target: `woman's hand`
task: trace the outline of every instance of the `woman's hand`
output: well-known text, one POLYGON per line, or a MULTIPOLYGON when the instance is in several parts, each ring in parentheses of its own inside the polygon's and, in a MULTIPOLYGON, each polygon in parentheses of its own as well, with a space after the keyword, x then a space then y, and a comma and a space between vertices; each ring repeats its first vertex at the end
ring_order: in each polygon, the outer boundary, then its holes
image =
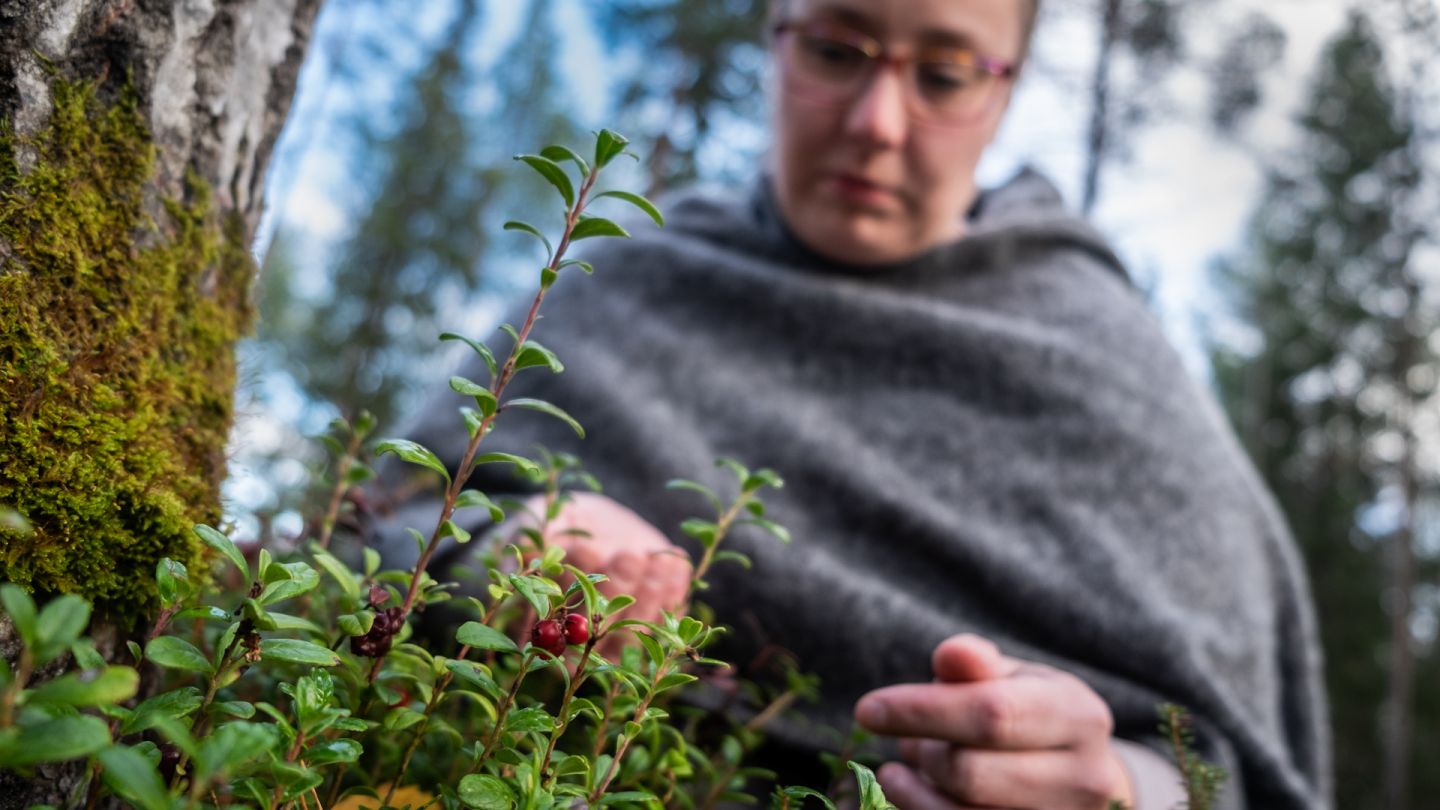
MULTIPOLYGON (((672 543, 657 529, 631 510, 597 493, 580 492, 572 494, 559 513, 546 527, 545 538, 547 545, 563 547, 566 551, 566 561, 587 572, 605 574, 609 580, 598 584, 597 589, 608 597, 629 593, 637 601, 620 616, 652 622, 659 622, 663 611, 675 611, 683 605, 689 589, 693 568, 685 551, 672 543), (575 530, 586 532, 588 536, 574 534, 575 530)), ((525 503, 528 515, 544 515, 545 496, 534 496, 525 503)), ((617 655, 623 639, 616 635, 601 645, 600 652, 607 656, 617 655)), ((524 518, 525 525, 536 526, 534 517, 524 518)))
POLYGON ((876 774, 888 798, 904 810, 979 807, 1056 810, 1105 810, 1113 800, 1133 807, 1134 798, 1127 771, 1111 746, 1113 718, 1106 702, 1079 678, 1055 668, 1003 656, 993 643, 977 635, 963 634, 946 639, 934 651, 932 662, 937 681, 929 684, 903 684, 875 690, 862 697, 856 708, 856 720, 873 732, 900 737, 904 763, 888 763, 876 774))

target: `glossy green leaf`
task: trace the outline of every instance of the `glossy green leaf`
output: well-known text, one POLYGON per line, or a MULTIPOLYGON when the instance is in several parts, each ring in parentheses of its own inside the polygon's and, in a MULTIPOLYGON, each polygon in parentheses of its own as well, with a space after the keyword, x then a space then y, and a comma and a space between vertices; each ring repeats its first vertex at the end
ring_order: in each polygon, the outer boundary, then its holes
POLYGON ((201 691, 195 687, 184 687, 180 689, 163 692, 140 703, 129 717, 121 725, 119 731, 122 736, 150 729, 160 722, 166 720, 179 720, 194 712, 202 703, 201 691))
POLYGON ((340 663, 340 656, 323 646, 307 641, 295 639, 263 639, 261 643, 261 652, 263 660, 275 660, 320 666, 333 666, 340 663))
POLYGON ((609 164, 613 159, 624 151, 629 142, 627 138, 609 129, 602 129, 596 135, 594 162, 597 167, 603 167, 609 164))
POLYGON ((859 788, 860 810, 898 810, 897 806, 887 800, 873 773, 869 768, 858 762, 851 760, 846 763, 856 776, 859 788))
POLYGON ((459 334, 446 332, 439 336, 442 341, 459 340, 470 346, 482 359, 493 377, 497 372, 498 367, 497 362, 492 352, 485 344, 459 334))
POLYGON ((573 186, 564 169, 554 161, 539 155, 517 155, 515 159, 524 162, 538 173, 558 191, 564 200, 567 208, 574 207, 575 196, 573 186))
POLYGON ((474 460, 476 464, 491 463, 508 463, 517 467, 520 472, 525 474, 538 473, 540 469, 539 465, 530 459, 507 453, 494 452, 479 455, 474 460))
POLYGON ((122 746, 111 746, 98 752, 97 757, 102 767, 104 780, 113 792, 143 810, 169 810, 171 803, 170 796, 154 763, 137 750, 122 746))
POLYGON ((243 555, 235 544, 226 536, 217 530, 207 525, 197 524, 193 530, 206 544, 220 552, 224 556, 237 568, 243 576, 248 577, 249 572, 248 566, 243 555))
POLYGON ((560 408, 546 401, 529 398, 514 398, 506 402, 505 407, 518 407, 538 411, 559 419, 569 425, 582 440, 585 436, 583 428, 577 420, 560 408))
POLYGON ((601 217, 587 217, 576 224, 572 230, 570 236, 572 242, 595 237, 616 237, 627 238, 631 235, 621 227, 612 221, 601 217))
POLYGON ((511 810, 516 804, 515 796, 507 784, 498 777, 481 774, 470 774, 462 778, 459 785, 459 795, 462 802, 473 810, 511 810))
POLYGON ((157 590, 163 607, 172 607, 179 601, 184 592, 183 587, 187 583, 188 575, 186 567, 181 563, 165 556, 156 564, 156 576, 157 590))
POLYGON ((540 154, 558 164, 565 160, 570 160, 578 167, 581 177, 588 177, 591 170, 589 164, 574 151, 562 145, 550 145, 540 150, 540 154))
POLYGON ((62 653, 81 635, 88 623, 91 613, 91 606, 84 598, 72 594, 65 594, 53 599, 41 609, 35 623, 36 644, 35 649, 36 664, 43 665, 62 653))
POLYGON ((480 507, 487 509, 492 520, 497 523, 503 521, 505 516, 504 511, 482 492, 472 489, 468 489, 461 492, 457 498, 455 504, 455 509, 480 507))
POLYGON ((10 583, 0 584, 0 600, 26 646, 33 650, 37 643, 36 631, 37 611, 34 601, 28 593, 18 586, 10 583))
POLYGON ((361 594, 357 576, 342 561, 325 551, 317 549, 313 555, 316 564, 332 577, 339 584, 346 595, 352 598, 358 598, 361 594))
POLYGON ((155 638, 146 646, 144 655, 145 659, 162 667, 199 672, 208 675, 213 674, 214 670, 210 662, 202 652, 189 642, 178 637, 161 635, 155 638))
POLYGON ((101 718, 85 715, 71 715, 6 729, 0 732, 0 768, 10 769, 26 767, 49 762, 59 762, 88 756, 109 745, 111 741, 107 725, 101 718))
POLYGON ((554 252, 552 244, 544 234, 532 225, 528 223, 520 221, 506 221, 503 226, 504 230, 520 231, 534 236, 542 242, 545 248, 547 260, 552 256, 554 252))
POLYGON ((122 666, 112 666, 99 670, 87 670, 69 673, 42 684, 27 694, 27 703, 51 703, 79 707, 109 705, 116 705, 132 697, 138 688, 138 673, 133 668, 122 666))
POLYGON ((596 197, 611 197, 623 200, 635 206, 645 213, 654 221, 657 226, 664 227, 664 217, 652 202, 640 195, 629 192, 615 190, 601 193, 596 197))
POLYGON ((471 621, 463 624, 456 633, 456 639, 460 644, 468 646, 475 650, 510 652, 518 651, 518 646, 508 636, 492 627, 475 621, 471 621))
POLYGON ((389 439, 376 444, 375 452, 377 456, 392 452, 406 462, 419 465, 436 472, 442 476, 448 484, 450 480, 450 474, 438 457, 430 450, 415 442, 403 439, 389 439))

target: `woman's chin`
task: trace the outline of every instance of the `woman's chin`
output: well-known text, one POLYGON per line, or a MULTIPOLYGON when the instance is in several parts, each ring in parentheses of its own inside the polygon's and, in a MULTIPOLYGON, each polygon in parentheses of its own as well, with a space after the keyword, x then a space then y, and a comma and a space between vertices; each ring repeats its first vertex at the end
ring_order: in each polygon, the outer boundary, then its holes
POLYGON ((900 262, 912 257, 921 251, 913 248, 890 226, 863 217, 859 218, 849 218, 838 226, 833 225, 809 229, 810 233, 800 233, 801 238, 816 253, 841 263, 859 265, 876 265, 900 262))

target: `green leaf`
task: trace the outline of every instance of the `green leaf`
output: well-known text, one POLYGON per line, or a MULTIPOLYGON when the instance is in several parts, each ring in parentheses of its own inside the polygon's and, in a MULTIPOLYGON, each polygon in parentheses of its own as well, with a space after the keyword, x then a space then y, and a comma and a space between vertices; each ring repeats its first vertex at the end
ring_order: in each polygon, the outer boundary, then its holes
POLYGON ((317 624, 303 617, 271 611, 269 615, 275 630, 299 630, 319 636, 325 634, 325 630, 317 624))
POLYGON ((498 523, 504 520, 504 511, 482 492, 472 489, 468 489, 461 492, 455 503, 455 509, 478 507, 487 509, 493 522, 498 523))
POLYGON ((425 715, 407 707, 402 706, 393 709, 386 714, 383 723, 385 729, 391 731, 402 731, 415 725, 425 720, 425 715))
POLYGON ((316 766, 339 763, 355 763, 363 752, 361 744, 356 740, 342 738, 321 743, 310 747, 306 752, 303 758, 310 766, 316 766))
POLYGON ((565 202, 567 208, 573 207, 575 198, 573 187, 569 178, 562 167, 554 161, 539 155, 517 155, 514 159, 522 161, 532 168, 549 182, 561 195, 565 202))
POLYGON ((751 517, 738 522, 742 524, 756 525, 770 533, 777 538, 783 543, 789 544, 792 539, 788 530, 784 527, 768 519, 756 517, 751 517))
POLYGON ((441 341, 458 340, 464 342, 472 348, 482 359, 493 377, 497 373, 498 367, 496 360, 492 352, 485 344, 464 336, 455 333, 445 332, 440 335, 441 341))
POLYGON ((450 474, 438 457, 430 450, 415 442, 402 439, 388 439, 377 444, 375 450, 377 456, 392 452, 406 462, 419 465, 436 472, 442 476, 448 484, 450 480, 450 474))
POLYGON ((517 591, 529 601, 536 611, 537 615, 542 617, 548 615, 550 610, 549 596, 538 583, 538 578, 530 576, 512 574, 507 577, 517 591))
POLYGON ((801 786, 791 786, 776 789, 778 794, 789 801, 791 805, 797 808, 801 807, 805 799, 810 798, 816 799, 828 810, 837 810, 835 804, 824 794, 812 789, 801 786))
POLYGON ((707 548, 715 542, 718 527, 715 523, 695 518, 684 520, 681 526, 682 533, 697 540, 707 548))
POLYGON ((544 148, 539 152, 542 156, 558 163, 564 160, 570 160, 575 163, 582 177, 588 177, 591 170, 587 162, 572 150, 562 145, 551 145, 544 148))
POLYGON ((696 676, 685 673, 676 672, 665 676, 659 682, 655 690, 657 693, 685 685, 698 680, 696 676))
POLYGON ((685 479, 672 479, 665 484, 666 489, 689 491, 703 495, 718 515, 724 511, 723 501, 709 488, 697 482, 685 479))
POLYGON ((210 662, 202 652, 189 642, 174 636, 162 636, 155 637, 145 648, 145 659, 164 667, 198 672, 208 675, 214 674, 214 670, 210 662))
POLYGON ((293 639, 263 639, 261 643, 262 660, 276 660, 320 666, 333 666, 340 663, 339 656, 325 647, 308 641, 293 639))
POLYGON ((187 568, 181 563, 165 556, 156 564, 156 578, 157 588, 163 607, 172 607, 180 600, 182 593, 182 585, 188 578, 187 568))
POLYGON ((34 601, 28 593, 18 586, 10 583, 0 584, 0 600, 26 646, 33 650, 37 645, 37 612, 34 601))
POLYGON ((526 341, 516 359, 515 367, 517 371, 526 368, 541 366, 547 367, 554 373, 558 374, 564 372, 564 366, 554 352, 534 341, 526 341))
POLYGON ((520 221, 507 221, 503 226, 503 230, 510 230, 519 231, 533 235, 541 241, 545 246, 547 260, 554 254, 553 247, 548 239, 543 233, 533 226, 528 223, 520 221))
POLYGON ((604 611, 607 617, 619 612, 630 605, 634 604, 635 600, 633 596, 626 594, 621 594, 610 599, 604 611))
POLYGON ((467 435, 473 439, 482 426, 483 422, 483 417, 474 409, 467 406, 462 406, 459 410, 466 427, 467 435))
POLYGON ((248 719, 254 716, 256 712, 254 705, 247 701, 238 700, 234 701, 218 701, 211 704, 209 711, 214 714, 219 714, 242 719, 248 719))
POLYGON ((360 636, 369 633, 375 618, 375 612, 368 610, 363 610, 355 613, 342 615, 336 620, 340 630, 350 636, 360 636))
POLYGON ((231 617, 231 613, 214 606, 199 606, 181 611, 176 614, 177 619, 202 619, 208 621, 228 621, 231 617))
POLYGON ((615 237, 628 238, 630 234, 611 220, 599 217, 587 217, 578 222, 571 231, 570 237, 572 242, 595 237, 615 237))
POLYGON ((196 780, 205 781, 211 777, 235 772, 252 760, 269 756, 278 739, 278 727, 273 724, 233 721, 219 726, 201 742, 195 755, 196 765, 196 780))
POLYGON ((446 660, 446 667, 458 677, 467 682, 476 686, 486 693, 497 698, 503 694, 503 690, 483 666, 474 662, 462 660, 446 660))
POLYGON ((219 531, 207 525, 197 524, 193 530, 205 543, 218 551, 228 559, 240 572, 242 576, 249 577, 249 572, 248 566, 243 555, 231 540, 219 531))
POLYGON ((122 736, 146 730, 164 720, 179 720, 194 712, 202 703, 201 691, 195 687, 185 687, 180 689, 162 693, 146 700, 139 704, 129 718, 122 723, 119 732, 122 736))
POLYGON ((261 606, 274 604, 308 592, 319 585, 319 573, 302 561, 293 563, 273 564, 271 570, 283 570, 288 577, 267 584, 257 600, 261 606))
POLYGON ((600 800, 599 805, 604 806, 621 803, 628 803, 645 804, 650 802, 657 801, 657 796, 647 791, 638 791, 632 790, 605 794, 600 800))
POLYGON ((665 655, 655 637, 648 633, 636 633, 635 635, 640 641, 645 651, 653 664, 657 667, 661 665, 665 659, 665 655))
POLYGON ((35 623, 36 649, 36 665, 43 665, 62 652, 78 639, 89 622, 91 606, 84 598, 72 594, 65 594, 54 599, 41 610, 35 623))
POLYGON ((70 673, 54 679, 28 692, 26 699, 28 703, 49 703, 80 707, 89 706, 116 705, 134 695, 138 687, 138 673, 133 668, 122 666, 113 666, 98 670, 87 670, 70 673))
POLYGON ((474 397, 482 416, 488 416, 494 413, 496 409, 496 398, 487 388, 460 376, 452 376, 449 381, 450 388, 461 395, 474 397))
POLYGON ((522 474, 535 474, 541 472, 538 464, 530 459, 507 453, 494 452, 479 455, 474 460, 474 464, 493 463, 509 463, 517 467, 522 474))
POLYGON ((171 803, 169 794, 154 763, 135 749, 121 746, 111 746, 98 752, 97 757, 103 769, 104 781, 114 793, 145 810, 169 810, 171 803))
POLYGON ((609 129, 602 129, 596 135, 596 142, 594 158, 594 162, 597 167, 603 167, 609 164, 613 159, 624 151, 629 142, 627 138, 609 129))
POLYGON ((582 440, 585 436, 583 428, 578 421, 557 406, 542 400, 527 398, 514 398, 506 402, 504 407, 518 407, 538 411, 554 417, 563 421, 573 429, 582 440))
POLYGON ((101 718, 84 715, 77 715, 57 718, 0 731, 0 768, 13 769, 51 762, 59 762, 88 756, 107 746, 111 742, 107 725, 101 718))
POLYGON ((578 259, 568 259, 561 262, 559 266, 560 269, 570 266, 578 266, 588 274, 593 274, 594 268, 589 262, 578 259))
POLYGON ((355 574, 342 561, 325 551, 317 549, 313 555, 315 562, 331 576, 339 584, 346 595, 352 598, 357 598, 361 595, 359 583, 355 574))
POLYGON ((452 537, 460 544, 466 544, 471 540, 472 536, 470 532, 460 527, 451 520, 447 520, 442 523, 440 531, 440 537, 452 537))
POLYGON ((505 730, 514 733, 550 733, 554 727, 554 719, 542 706, 531 706, 512 711, 505 717, 505 730))
POLYGON ((713 560, 716 563, 726 561, 736 562, 747 570, 753 569, 753 561, 746 555, 737 551, 727 550, 722 550, 715 554, 713 560))
POLYGON ((462 778, 459 785, 459 795, 462 802, 474 810, 509 810, 515 806, 516 802, 515 796, 507 784, 498 777, 480 774, 470 774, 462 778))
POLYGON ((847 762, 848 767, 855 773, 859 787, 860 810, 898 810, 895 805, 887 800, 872 771, 867 767, 856 761, 852 760, 847 762))
POLYGON ((463 624, 456 633, 456 641, 477 650, 512 652, 518 651, 517 645, 502 632, 479 622, 471 621, 463 624))
POLYGON ((352 463, 345 473, 344 483, 348 486, 354 486, 362 484, 375 478, 376 476, 374 470, 367 465, 358 461, 352 463))
POLYGON ((604 197, 611 197, 623 200, 630 203, 644 212, 654 221, 657 226, 664 227, 664 218, 658 209, 647 199, 640 195, 624 191, 612 190, 596 195, 597 198, 604 197))
MULTIPOLYGON (((596 588, 592 575, 570 564, 565 564, 564 569, 571 573, 584 595, 584 610, 583 615, 588 619, 597 613, 604 601, 596 588)), ((601 576, 602 582, 605 577, 601 576)))

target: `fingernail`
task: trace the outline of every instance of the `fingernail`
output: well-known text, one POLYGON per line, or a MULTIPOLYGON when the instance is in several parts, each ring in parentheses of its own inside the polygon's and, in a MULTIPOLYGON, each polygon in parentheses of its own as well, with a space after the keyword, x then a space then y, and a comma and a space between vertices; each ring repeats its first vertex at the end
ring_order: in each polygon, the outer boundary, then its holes
POLYGON ((857 707, 856 714, 857 719, 862 725, 873 728, 884 726, 888 717, 888 708, 882 700, 874 698, 867 698, 862 700, 857 707))

